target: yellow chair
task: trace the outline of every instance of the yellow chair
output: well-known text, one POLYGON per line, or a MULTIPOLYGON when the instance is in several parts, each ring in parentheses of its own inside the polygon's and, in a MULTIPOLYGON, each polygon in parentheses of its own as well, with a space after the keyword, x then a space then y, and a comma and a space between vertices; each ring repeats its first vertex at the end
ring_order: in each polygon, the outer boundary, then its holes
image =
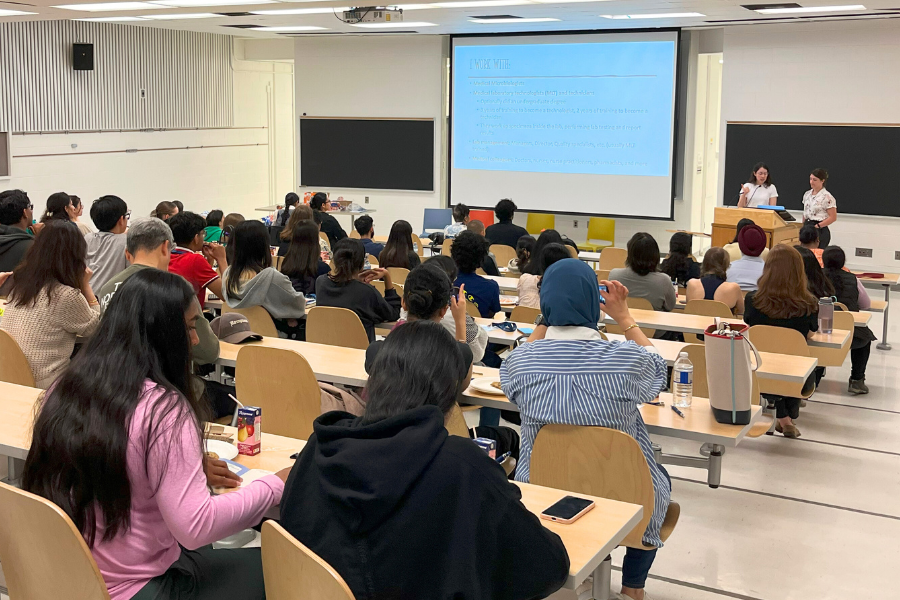
POLYGON ((109 600, 106 584, 82 536, 68 516, 57 506, 44 498, 25 492, 5 484, 0 484, 0 558, 10 598, 28 600, 109 600))
POLYGON ((16 341, 6 331, 0 330, 0 381, 30 387, 35 387, 35 381, 29 362, 16 341))
POLYGON ((253 332, 266 337, 278 337, 278 331, 271 316, 263 307, 259 306, 248 307, 240 309, 231 307, 226 304, 223 308, 223 312, 231 312, 243 315, 249 321, 250 327, 253 332))
POLYGON ((547 229, 555 229, 555 215, 551 214, 535 213, 528 213, 527 216, 526 231, 536 237, 543 231, 547 229))
POLYGON ((338 572, 320 557, 298 541, 275 521, 269 520, 263 523, 261 530, 261 550, 266 596, 268 600, 354 600, 354 595, 338 572))
POLYGON ((364 327, 358 315, 353 311, 345 308, 317 306, 309 310, 307 318, 306 341, 310 342, 365 350, 370 344, 364 327))
POLYGON ((614 245, 615 241, 615 220, 613 219, 598 217, 591 217, 588 222, 587 241, 582 244, 578 244, 578 249, 592 252, 596 252, 614 245))
MULTIPOLYGON (((686 303, 683 313, 687 314, 726 318, 733 318, 734 316, 732 312, 727 305, 719 301, 711 300, 701 300, 691 300, 686 303)), ((693 344, 703 344, 696 334, 684 333, 683 335, 686 342, 693 344)))
POLYGON ((614 247, 606 247, 601 253, 597 269, 600 270, 610 270, 618 268, 624 268, 627 257, 627 249, 614 247))

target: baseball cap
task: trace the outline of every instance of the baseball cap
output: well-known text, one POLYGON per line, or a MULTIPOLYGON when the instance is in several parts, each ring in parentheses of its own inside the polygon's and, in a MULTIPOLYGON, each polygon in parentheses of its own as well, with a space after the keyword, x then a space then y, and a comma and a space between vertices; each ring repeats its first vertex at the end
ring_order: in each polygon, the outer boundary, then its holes
POLYGON ((248 319, 242 315, 237 313, 225 313, 214 319, 210 324, 212 330, 220 340, 230 343, 240 344, 249 341, 261 341, 263 336, 252 332, 248 319))
POLYGON ((766 247, 767 242, 767 238, 763 229, 757 225, 754 224, 743 227, 738 235, 738 243, 740 250, 743 255, 754 257, 758 257, 766 247))

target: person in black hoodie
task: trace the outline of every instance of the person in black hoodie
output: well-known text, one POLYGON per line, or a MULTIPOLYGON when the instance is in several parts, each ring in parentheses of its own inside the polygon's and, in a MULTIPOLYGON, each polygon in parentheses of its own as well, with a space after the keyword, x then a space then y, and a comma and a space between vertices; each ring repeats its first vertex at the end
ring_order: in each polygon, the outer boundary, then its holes
POLYGON ((26 193, 21 190, 8 190, 0 193, 0 272, 9 272, 14 270, 22 261, 26 252, 33 243, 33 236, 26 230, 31 224, 33 217, 32 211, 33 207, 26 193))
POLYGON ((523 505, 519 488, 507 480, 503 469, 470 439, 448 435, 443 423, 465 382, 467 366, 452 336, 439 324, 423 320, 401 325, 387 339, 376 359, 366 387, 367 405, 365 415, 358 418, 343 412, 329 412, 315 420, 314 431, 288 477, 281 505, 281 523, 287 531, 331 565, 344 578, 356 598, 370 600, 418 600, 424 598, 479 600, 511 600, 543 598, 560 588, 567 579, 570 561, 559 537, 542 526, 538 518, 523 505))
POLYGON ((318 192, 311 199, 309 205, 314 212, 314 217, 317 223, 321 224, 321 231, 327 235, 330 244, 333 248, 338 241, 347 238, 346 233, 335 218, 335 217, 322 210, 327 201, 326 193, 318 192))

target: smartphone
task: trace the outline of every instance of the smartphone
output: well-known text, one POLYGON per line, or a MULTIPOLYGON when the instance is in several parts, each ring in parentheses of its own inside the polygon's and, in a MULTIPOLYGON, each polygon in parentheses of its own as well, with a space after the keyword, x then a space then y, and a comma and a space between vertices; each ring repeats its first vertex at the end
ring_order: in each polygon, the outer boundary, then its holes
MULTIPOLYGON (((598 290, 601 292, 608 292, 608 289, 606 285, 598 284, 598 290)), ((601 304, 605 304, 605 300, 601 294, 599 300, 601 304)))
POLYGON ((594 508, 596 502, 589 500, 572 496, 566 496, 546 509, 540 514, 540 518, 543 519, 565 524, 573 523, 590 510, 594 508))
POLYGON ((459 286, 452 286, 451 292, 451 296, 457 300, 458 302, 459 300, 459 286))

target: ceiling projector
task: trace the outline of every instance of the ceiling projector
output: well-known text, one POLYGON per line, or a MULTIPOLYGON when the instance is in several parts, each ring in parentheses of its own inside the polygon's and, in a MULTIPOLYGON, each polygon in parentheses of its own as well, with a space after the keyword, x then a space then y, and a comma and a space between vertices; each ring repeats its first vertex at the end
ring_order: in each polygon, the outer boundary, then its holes
POLYGON ((403 10, 398 8, 376 7, 363 7, 361 8, 353 8, 343 13, 344 21, 352 23, 390 23, 403 21, 403 10))

